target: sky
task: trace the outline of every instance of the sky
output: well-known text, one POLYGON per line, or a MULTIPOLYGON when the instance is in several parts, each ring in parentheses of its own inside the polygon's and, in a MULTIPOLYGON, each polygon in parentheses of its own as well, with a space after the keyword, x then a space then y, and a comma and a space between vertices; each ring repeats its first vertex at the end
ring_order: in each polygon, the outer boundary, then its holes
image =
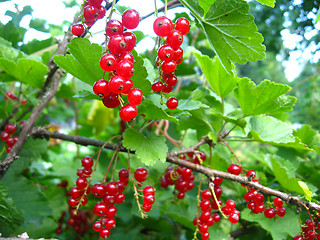
MULTIPOLYGON (((78 10, 78 7, 66 8, 65 7, 61 0, 48 1, 38 0, 13 0, 1 3, 0 4, 0 20, 3 24, 10 20, 10 17, 4 15, 7 10, 16 11, 14 3, 18 5, 20 10, 26 5, 30 5, 33 9, 32 16, 28 15, 22 19, 21 26, 27 28, 31 18, 47 19, 48 23, 60 25, 65 20, 72 22, 75 15, 78 10)), ((303 51, 291 51, 289 61, 285 62, 284 63, 286 75, 289 81, 293 81, 295 77, 297 77, 301 71, 303 63, 301 63, 301 59, 309 58, 313 58, 316 63, 320 57, 320 53, 313 56, 312 47, 303 51)), ((154 10, 154 0, 134 0, 134 6, 132 6, 133 0, 121 0, 121 5, 134 7, 139 12, 140 16, 144 16, 154 10)), ((288 30, 282 31, 282 36, 284 40, 284 44, 288 49, 293 49, 297 41, 300 36, 291 34, 288 30)), ((100 33, 94 35, 93 41, 99 43, 104 42, 104 35, 103 33, 104 25, 103 21, 98 21, 91 30, 94 33, 100 33)), ((29 29, 26 34, 25 39, 26 42, 36 37, 38 40, 46 39, 51 36, 48 34, 39 32, 33 29, 29 29)), ((152 21, 142 21, 136 30, 140 30, 149 35, 154 36, 152 28, 152 21)), ((152 38, 146 38, 139 43, 136 49, 139 52, 146 48, 152 49, 154 45, 152 38)), ((158 7, 164 6, 160 0, 156 0, 157 6, 158 7)), ((169 10, 168 17, 173 18, 175 14, 169 10)), ((311 36, 318 33, 314 32, 305 37, 313 37, 311 36)), ((184 11, 181 7, 176 11, 184 11)), ((320 23, 318 23, 318 29, 320 29, 320 23)), ((82 1, 76 0, 80 3, 82 1)), ((313 46, 314 48, 318 46, 313 46)))

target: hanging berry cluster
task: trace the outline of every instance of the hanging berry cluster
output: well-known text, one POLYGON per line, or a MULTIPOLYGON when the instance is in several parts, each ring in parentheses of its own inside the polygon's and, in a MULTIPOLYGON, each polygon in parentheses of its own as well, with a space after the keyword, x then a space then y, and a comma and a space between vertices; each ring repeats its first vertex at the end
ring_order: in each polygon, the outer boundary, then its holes
MULTIPOLYGON (((161 45, 159 48, 157 54, 158 56, 156 62, 158 66, 161 66, 159 70, 160 74, 160 80, 153 83, 152 88, 154 92, 170 93, 173 89, 173 88, 177 83, 177 78, 175 75, 175 71, 178 65, 182 63, 183 59, 183 51, 181 47, 180 47, 183 42, 183 35, 186 35, 190 29, 190 25, 187 19, 182 17, 176 20, 173 30, 173 24, 171 20, 165 16, 161 16, 156 19, 153 24, 153 29, 157 36, 162 37, 166 37, 166 40, 160 39, 161 45)), ((175 109, 178 105, 178 101, 176 97, 171 97, 167 99, 166 105, 170 109, 175 109)))
POLYGON ((98 19, 102 19, 105 15, 106 11, 106 7, 101 4, 106 1, 102 0, 89 0, 84 2, 83 9, 83 16, 82 20, 83 23, 74 24, 71 29, 72 33, 77 36, 82 36, 85 32, 85 25, 90 28, 98 19))
MULTIPOLYGON (((3 97, 7 100, 12 99, 10 100, 19 101, 18 97, 13 93, 10 91, 5 93, 5 97, 3 97)), ((21 99, 20 103, 21 105, 25 105, 27 102, 27 100, 25 99, 21 99)))
MULTIPOLYGON (((195 177, 192 170, 188 168, 180 166, 174 167, 169 166, 166 170, 164 175, 161 179, 161 186, 162 188, 166 188, 170 185, 174 185, 177 192, 177 198, 182 200, 185 196, 185 192, 192 190, 194 187, 194 181, 195 177)), ((202 152, 198 152, 194 154, 191 151, 187 154, 189 158, 190 159, 186 160, 186 155, 180 155, 179 158, 187 161, 190 161, 197 164, 202 164, 202 162, 206 160, 206 154, 202 152)))
MULTIPOLYGON (((320 211, 317 211, 314 218, 306 219, 301 227, 301 234, 297 235, 292 239, 295 240, 315 240, 320 238, 320 211)), ((302 222, 301 223, 302 225, 302 222)))
POLYGON ((101 97, 104 105, 109 108, 115 108, 121 105, 120 112, 119 111, 120 117, 123 121, 129 121, 133 119, 137 116, 138 111, 136 106, 142 103, 143 95, 141 90, 137 88, 133 88, 134 83, 131 79, 134 73, 134 61, 133 54, 130 52, 134 49, 136 42, 136 37, 134 33, 128 31, 124 32, 124 28, 129 29, 133 29, 137 27, 139 23, 139 16, 138 12, 132 9, 127 9, 122 16, 122 22, 114 19, 109 20, 106 25, 106 34, 108 38, 107 51, 100 59, 100 66, 104 71, 109 73, 109 78, 111 79, 106 80, 102 78, 94 83, 93 88, 94 93, 101 97), (125 104, 122 95, 126 95, 129 103, 125 104))
MULTIPOLYGON (((0 135, 1 140, 5 142, 7 146, 6 151, 8 153, 9 153, 14 145, 15 145, 19 138, 18 136, 13 136, 16 132, 17 128, 15 124, 10 123, 6 125, 4 130, 5 131, 1 132, 1 137, 0 135)), ((20 125, 24 125, 26 122, 24 121, 20 123, 20 125)))

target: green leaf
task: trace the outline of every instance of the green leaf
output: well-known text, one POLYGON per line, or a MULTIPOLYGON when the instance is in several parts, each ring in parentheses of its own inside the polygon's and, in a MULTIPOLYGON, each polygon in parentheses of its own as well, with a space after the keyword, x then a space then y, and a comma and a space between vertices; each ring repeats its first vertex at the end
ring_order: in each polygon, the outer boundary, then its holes
POLYGON ((204 17, 206 15, 208 11, 211 6, 212 5, 213 5, 216 0, 199 0, 199 5, 203 10, 204 13, 203 14, 204 17))
POLYGON ((205 75, 212 88, 220 97, 224 97, 230 93, 236 86, 237 79, 235 76, 234 71, 234 67, 235 67, 232 63, 232 70, 231 68, 232 73, 230 74, 224 69, 220 61, 216 55, 213 60, 206 55, 202 55, 199 51, 195 50, 194 49, 193 53, 196 57, 199 62, 200 62, 200 66, 202 71, 205 75))
POLYGON ((152 120, 165 119, 173 122, 178 123, 178 119, 174 117, 169 115, 160 107, 155 105, 151 100, 147 99, 143 100, 143 105, 142 103, 139 107, 139 114, 143 114, 145 119, 148 120, 152 120))
POLYGON ((262 4, 266 5, 270 7, 273 7, 274 8, 276 1, 277 0, 256 0, 262 4))
POLYGON ((99 44, 92 43, 87 39, 78 38, 74 38, 68 45, 68 51, 72 54, 55 56, 54 59, 58 66, 64 69, 71 74, 81 80, 91 85, 96 81, 102 78, 104 72, 100 66, 99 61, 102 55, 102 48, 99 44))
POLYGON ((250 119, 251 129, 251 134, 253 135, 254 139, 260 141, 265 142, 282 143, 295 142, 295 138, 292 133, 293 133, 293 130, 288 124, 269 116, 255 116, 250 119))
POLYGON ((154 163, 159 160, 165 163, 167 154, 168 148, 166 144, 166 140, 164 136, 158 136, 154 133, 144 135, 131 127, 126 129, 123 135, 123 146, 131 150, 135 151, 138 158, 145 164, 150 166, 154 164, 154 163))
POLYGON ((40 62, 30 59, 28 59, 20 58, 17 63, 8 59, 0 58, 0 68, 8 74, 15 78, 16 79, 12 79, 12 81, 16 80, 29 85, 36 88, 41 88, 43 84, 44 80, 44 76, 46 75, 48 71, 48 67, 40 62))
POLYGON ((16 27, 12 21, 10 21, 6 24, 5 25, 0 22, 0 36, 5 39, 11 42, 14 48, 18 46, 18 42, 22 42, 26 31, 26 29, 21 27, 16 27))
POLYGON ((300 139, 300 140, 310 148, 315 148, 320 145, 320 137, 319 133, 315 130, 309 125, 303 125, 303 126, 295 131, 294 130, 294 135, 300 139))
POLYGON ((0 58, 5 58, 10 60, 14 60, 15 61, 18 57, 20 53, 18 50, 12 47, 12 43, 0 37, 0 58))
POLYGON ((273 240, 280 240, 287 239, 288 236, 293 237, 300 231, 300 226, 298 216, 296 213, 289 208, 287 208, 285 216, 271 219, 266 218, 263 214, 254 214, 247 208, 242 211, 241 212, 241 218, 247 221, 252 222, 256 222, 263 228, 271 234, 273 240))
POLYGON ((313 193, 312 195, 312 193, 306 183, 302 182, 303 181, 298 181, 299 186, 300 186, 304 193, 305 197, 307 201, 311 201, 313 193))
POLYGON ((191 97, 187 99, 179 99, 179 104, 177 108, 177 109, 185 111, 185 110, 189 111, 198 109, 203 108, 208 108, 210 107, 200 101, 191 99, 191 97))
POLYGON ((263 38, 261 34, 257 32, 257 28, 254 22, 254 17, 248 14, 249 6, 245 1, 239 0, 216 0, 215 2, 210 8, 207 14, 203 18, 204 12, 200 6, 198 1, 190 0, 182 0, 181 2, 191 11, 199 23, 200 26, 205 33, 209 42, 213 48, 214 51, 220 60, 224 68, 232 75, 232 66, 231 61, 244 64, 248 61, 256 61, 265 58, 265 46, 262 44, 263 38))
POLYGON ((25 5, 21 11, 13 12, 9 10, 6 11, 5 15, 10 16, 12 18, 10 22, 13 22, 16 28, 17 27, 18 27, 23 17, 27 15, 31 15, 33 10, 31 7, 32 6, 27 5, 26 7, 25 5))
POLYGON ((289 86, 272 82, 268 80, 263 81, 257 86, 254 82, 247 78, 243 78, 238 80, 238 87, 234 90, 234 94, 245 116, 250 116, 262 114, 272 114, 285 112, 292 111, 292 108, 296 102, 296 98, 291 96, 282 96, 291 89, 289 86))
POLYGON ((151 92, 151 80, 153 83, 152 76, 154 74, 154 70, 152 64, 149 64, 147 60, 146 61, 134 51, 132 51, 135 60, 134 65, 135 72, 131 78, 134 84, 133 88, 140 88, 144 95, 149 95, 151 92))
POLYGON ((222 119, 227 122, 230 122, 242 128, 245 128, 246 124, 247 126, 247 121, 241 117, 240 118, 238 117, 233 117, 224 115, 221 113, 217 113, 216 110, 212 109, 211 108, 209 112, 214 116, 222 119))
POLYGON ((303 190, 298 182, 300 181, 295 177, 295 173, 296 169, 293 165, 289 160, 286 160, 278 156, 274 155, 275 156, 271 156, 271 160, 273 172, 278 182, 279 182, 282 187, 292 192, 301 193, 299 194, 304 194, 304 190, 303 190))

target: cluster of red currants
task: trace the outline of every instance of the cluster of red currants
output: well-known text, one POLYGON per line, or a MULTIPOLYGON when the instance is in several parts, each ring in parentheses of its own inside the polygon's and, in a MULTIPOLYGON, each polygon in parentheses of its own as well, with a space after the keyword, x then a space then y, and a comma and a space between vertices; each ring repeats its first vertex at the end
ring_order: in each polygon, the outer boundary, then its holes
POLYGON ((136 44, 136 37, 134 33, 128 31, 124 32, 124 28, 133 29, 137 27, 139 23, 139 15, 137 11, 133 9, 127 9, 122 16, 122 22, 114 19, 107 22, 106 27, 106 34, 109 38, 108 43, 108 52, 103 55, 100 60, 100 65, 103 70, 109 73, 110 80, 100 79, 94 83, 93 88, 94 93, 101 97, 104 105, 109 108, 115 108, 121 105, 120 112, 119 111, 120 117, 123 121, 129 121, 133 119, 137 116, 137 105, 141 104, 143 98, 143 94, 141 90, 137 88, 133 88, 134 83, 131 79, 134 73, 134 60, 133 55, 131 52, 134 48, 136 44), (126 95, 129 103, 124 105, 124 101, 120 95, 126 95))
POLYGON ((319 235, 320 227, 320 211, 317 211, 316 217, 315 217, 312 219, 307 219, 301 227, 302 231, 302 233, 301 235, 297 235, 292 239, 295 240, 313 240, 320 239, 320 233, 319 235))
MULTIPOLYGON (((6 151, 8 153, 10 152, 12 148, 18 140, 20 138, 17 136, 13 136, 17 129, 15 124, 10 123, 6 125, 4 130, 1 134, 0 138, 5 142, 7 146, 6 151)), ((24 121, 19 124, 21 125, 25 124, 25 121, 24 121)))
MULTIPOLYGON (((186 35, 190 30, 190 26, 189 21, 185 18, 182 17, 176 20, 173 30, 173 24, 171 20, 165 16, 161 16, 156 19, 153 24, 153 28, 155 33, 160 37, 166 37, 166 39, 158 50, 158 56, 156 62, 158 66, 162 65, 160 69, 161 75, 160 80, 153 83, 152 87, 152 91, 157 92, 170 93, 173 89, 173 88, 177 83, 177 78, 175 75, 175 71, 178 65, 182 63, 183 59, 183 49, 180 47, 183 42, 183 35, 186 35)), ((171 97, 167 100, 166 104, 169 109, 175 109, 178 105, 178 101, 176 97, 171 97)))
MULTIPOLYGON (((248 204, 247 206, 254 214, 258 214, 264 212, 265 217, 270 219, 275 217, 277 215, 280 217, 284 217, 286 213, 286 209, 283 205, 283 200, 277 197, 273 198, 273 203, 274 207, 271 207, 265 208, 264 203, 264 196, 263 194, 258 192, 253 188, 249 188, 249 190, 244 196, 244 200, 249 203, 248 204)), ((258 182, 258 180, 254 179, 256 175, 255 171, 254 170, 251 170, 247 171, 246 176, 252 178, 252 181, 258 182)))
MULTIPOLYGON (((101 19, 105 16, 106 11, 106 7, 102 6, 102 2, 104 2, 104 0, 86 0, 83 6, 83 18, 85 23, 87 27, 91 27, 96 21, 96 20, 101 19)), ((72 33, 77 36, 82 36, 85 32, 85 28, 83 24, 79 23, 80 24, 74 24, 71 29, 72 33)))
MULTIPOLYGON (((18 97, 13 93, 10 91, 8 93, 7 91, 4 98, 7 100, 12 99, 10 100, 18 101, 18 97)), ((21 105, 25 105, 27 102, 27 100, 26 99, 22 99, 20 102, 21 105)))
MULTIPOLYGON (((82 235, 89 230, 88 218, 84 212, 78 211, 77 214, 74 214, 72 210, 68 213, 70 214, 70 217, 67 221, 67 225, 65 226, 65 230, 71 229, 69 228, 72 227, 73 231, 80 235, 82 235)), ((63 221, 66 214, 65 210, 64 212, 63 210, 60 217, 58 220, 58 227, 56 230, 56 234, 58 235, 62 234, 63 230, 63 221)))

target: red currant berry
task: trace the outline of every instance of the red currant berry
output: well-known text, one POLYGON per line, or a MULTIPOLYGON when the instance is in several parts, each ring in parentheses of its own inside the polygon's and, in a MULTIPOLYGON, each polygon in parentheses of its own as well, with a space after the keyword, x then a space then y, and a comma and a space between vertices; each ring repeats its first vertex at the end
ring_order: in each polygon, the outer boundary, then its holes
POLYGON ((13 137, 8 137, 6 141, 6 145, 9 147, 13 147, 16 142, 16 139, 13 137))
POLYGON ((201 194, 201 198, 204 199, 209 199, 213 196, 212 195, 209 189, 206 189, 202 191, 201 194))
POLYGON ((105 185, 101 183, 97 183, 93 185, 92 188, 92 194, 96 197, 101 198, 105 196, 106 194, 106 192, 105 185))
POLYGON ((226 207, 232 209, 234 209, 236 205, 234 201, 232 200, 227 200, 226 203, 226 207))
POLYGON ((162 90, 163 93, 168 93, 172 92, 173 88, 174 87, 166 84, 164 84, 162 90))
POLYGON ((93 165, 93 159, 91 157, 87 156, 83 158, 82 157, 81 163, 82 161, 82 166, 86 169, 91 169, 93 165))
POLYGON ((98 14, 96 18, 98 19, 102 19, 105 15, 106 11, 106 8, 104 6, 100 6, 96 8, 98 8, 98 14))
POLYGON ((273 200, 275 206, 281 208, 283 205, 283 200, 277 197, 276 196, 273 200))
POLYGON ((286 208, 284 207, 278 207, 280 208, 276 208, 276 214, 280 217, 284 217, 286 213, 286 208))
POLYGON ((249 202, 254 199, 254 195, 255 197, 254 193, 250 192, 247 192, 244 196, 244 200, 247 202, 249 202))
POLYGON ((125 52, 119 56, 118 61, 119 62, 123 60, 127 60, 133 63, 134 61, 133 54, 130 52, 127 51, 125 52))
POLYGON ((88 0, 87 4, 88 2, 88 5, 91 5, 98 8, 101 4, 103 1, 104 0, 88 0))
POLYGON ((120 117, 123 121, 130 121, 136 117, 138 112, 136 107, 135 106, 131 104, 127 104, 122 107, 121 108, 119 113, 120 117))
POLYGON ((219 214, 217 213, 216 213, 212 215, 212 217, 215 223, 219 222, 221 218, 219 214))
POLYGON ((173 109, 177 108, 178 104, 178 102, 177 98, 173 97, 171 97, 167 100, 166 104, 169 109, 173 109))
POLYGON ((122 15, 122 22, 124 26, 128 29, 132 29, 136 28, 139 24, 140 18, 139 19, 139 14, 136 10, 132 9, 127 9, 122 15))
POLYGON ((180 31, 176 30, 172 30, 167 37, 166 42, 167 44, 173 48, 173 50, 177 50, 181 45, 183 42, 183 36, 180 31))
POLYGON ((119 180, 123 182, 127 181, 129 176, 129 174, 128 170, 123 168, 123 169, 120 170, 118 176, 119 174, 119 180))
POLYGON ((255 178, 256 174, 257 173, 253 170, 249 170, 246 174, 247 177, 251 176, 253 180, 255 178))
POLYGON ((100 238, 105 239, 107 239, 110 235, 111 233, 109 229, 105 228, 104 228, 100 230, 99 234, 100 238))
POLYGON ((123 35, 114 35, 113 37, 112 35, 108 43, 108 47, 109 51, 117 55, 119 55, 125 52, 126 50, 126 43, 123 35))
POLYGON ((294 237, 293 240, 304 240, 302 236, 300 235, 298 235, 294 237))
POLYGON ((157 82, 154 82, 152 86, 152 90, 155 92, 160 92, 163 88, 163 84, 159 81, 155 81, 157 82))
POLYGON ((110 72, 116 69, 116 68, 118 64, 117 58, 114 54, 110 53, 107 53, 103 55, 100 60, 100 67, 105 71, 110 72))
POLYGON ((136 44, 136 35, 134 33, 130 32, 126 32, 123 34, 126 45, 125 51, 128 51, 129 52, 133 50, 136 44))
POLYGON ((112 77, 109 82, 108 87, 111 92, 115 94, 119 94, 123 92, 123 87, 124 89, 125 82, 124 78, 118 75, 116 75, 112 77))
POLYGON ((73 24, 71 30, 73 35, 74 34, 75 36, 79 36, 84 34, 85 30, 84 26, 81 24, 73 24))
POLYGON ((70 194, 73 199, 77 199, 81 197, 84 193, 84 190, 82 189, 80 190, 79 188, 75 187, 73 187, 72 189, 71 187, 70 194))
POLYGON ((261 193, 256 193, 253 200, 255 203, 259 205, 264 202, 264 195, 261 193))
POLYGON ((115 206, 111 205, 112 206, 108 206, 108 207, 105 214, 106 214, 106 215, 109 219, 114 217, 115 216, 117 212, 117 208, 115 206))
POLYGON ((171 61, 163 62, 161 66, 162 71, 167 74, 169 74, 173 73, 176 69, 176 62, 172 60, 171 61))
POLYGON ((109 108, 115 108, 119 106, 120 104, 120 102, 117 94, 110 93, 108 96, 104 97, 103 97, 102 101, 105 106, 109 108))
POLYGON ((123 33, 123 25, 120 21, 113 19, 109 21, 108 21, 106 25, 106 29, 105 29, 107 36, 112 37, 110 36, 118 35, 122 35, 123 33))
POLYGON ((6 125, 5 128, 5 132, 6 132, 11 135, 12 133, 13 135, 16 131, 16 126, 14 124, 10 123, 6 125))
POLYGON ((6 94, 5 99, 8 100, 8 98, 12 99, 13 100, 17 100, 18 98, 16 95, 11 92, 6 92, 6 94))
POLYGON ((172 59, 173 59, 174 53, 174 51, 172 47, 168 45, 164 45, 160 47, 157 54, 160 60, 161 59, 163 61, 168 61, 172 59))
POLYGON ((190 24, 188 20, 189 19, 187 19, 183 17, 179 18, 178 18, 175 23, 175 29, 179 31, 184 35, 187 35, 185 34, 189 33, 190 29, 190 24))
POLYGON ((83 15, 86 21, 91 21, 95 20, 95 19, 98 15, 98 9, 95 7, 91 5, 89 5, 85 7, 83 11, 83 15))
POLYGON ((154 31, 158 36, 162 37, 166 37, 172 31, 173 27, 172 21, 168 18, 164 16, 160 16, 162 17, 159 17, 154 21, 153 26, 154 31))
POLYGON ((87 179, 84 177, 79 177, 76 182, 76 184, 79 190, 80 189, 83 189, 87 186, 88 182, 87 184, 87 179))
POLYGON ((183 50, 180 46, 178 49, 174 51, 173 60, 177 62, 181 60, 179 59, 183 59, 183 50))
POLYGON ((137 88, 134 88, 130 90, 128 94, 128 100, 131 104, 136 105, 142 104, 141 103, 143 98, 143 94, 141 90, 137 88))
POLYGON ((124 202, 125 198, 125 194, 121 193, 120 192, 117 196, 116 194, 115 203, 116 204, 120 204, 124 202))
POLYGON ((201 238, 202 240, 206 240, 209 239, 210 235, 208 232, 204 232, 206 233, 201 234, 201 238))
POLYGON ((152 186, 148 185, 146 186, 145 186, 143 190, 143 194, 144 196, 153 195, 155 194, 155 190, 152 186))
POLYGON ((131 79, 127 79, 126 81, 125 79, 125 83, 122 93, 124 94, 128 94, 131 89, 132 89, 133 85, 133 81, 131 79))
POLYGON ((119 191, 117 183, 113 181, 111 181, 107 183, 106 187, 106 191, 108 195, 116 196, 114 195, 118 194, 119 191))
POLYGON ((107 210, 107 206, 102 202, 97 202, 99 203, 96 203, 93 210, 96 215, 101 216, 105 215, 107 210))
POLYGON ((144 211, 147 212, 148 212, 152 209, 152 205, 150 204, 143 204, 143 206, 142 206, 144 211))
POLYGON ((235 213, 234 213, 230 215, 229 218, 229 222, 233 224, 236 224, 239 220, 239 215, 235 213))
POLYGON ((199 228, 200 235, 201 234, 203 234, 207 232, 208 230, 208 225, 206 224, 202 224, 199 228))
POLYGON ((228 171, 228 172, 235 175, 239 175, 241 172, 241 167, 236 164, 231 164, 230 166, 229 164, 228 171))
POLYGON ((144 167, 139 167, 139 169, 138 167, 134 173, 134 176, 137 181, 139 182, 143 182, 147 179, 148 175, 148 173, 147 169, 143 168, 144 167))
POLYGON ((111 229, 115 227, 116 223, 115 219, 113 218, 109 219, 107 219, 104 224, 107 229, 111 229))
POLYGON ((211 208, 211 204, 210 200, 206 199, 202 199, 204 200, 201 200, 200 205, 201 210, 204 211, 210 208, 211 208))
POLYGON ((155 199, 154 195, 146 195, 146 197, 145 195, 143 199, 144 203, 144 204, 148 205, 152 205, 155 201, 155 199))
POLYGON ((93 223, 92 227, 94 231, 99 232, 102 230, 103 226, 101 222, 99 221, 97 221, 93 223))
POLYGON ((169 77, 168 76, 167 82, 166 80, 167 85, 171 86, 175 86, 177 83, 177 77, 173 75, 169 77))
POLYGON ((6 141, 10 136, 11 135, 7 132, 3 131, 2 133, 1 131, 1 140, 5 141, 6 143, 6 141))
POLYGON ((271 208, 266 208, 268 209, 265 209, 264 213, 265 217, 270 218, 270 219, 274 217, 275 217, 276 213, 275 209, 271 208))
POLYGON ((77 200, 73 198, 69 198, 68 201, 69 206, 74 207, 76 207, 78 205, 79 201, 77 201, 77 200))
POLYGON ((118 75, 124 78, 125 79, 130 79, 133 75, 134 71, 134 67, 132 62, 127 60, 122 60, 122 61, 118 63, 116 70, 118 75))
POLYGON ((101 97, 107 96, 111 93, 110 92, 108 85, 109 85, 108 81, 104 80, 105 79, 101 79, 97 81, 96 81, 93 86, 93 90, 95 94, 101 97))

